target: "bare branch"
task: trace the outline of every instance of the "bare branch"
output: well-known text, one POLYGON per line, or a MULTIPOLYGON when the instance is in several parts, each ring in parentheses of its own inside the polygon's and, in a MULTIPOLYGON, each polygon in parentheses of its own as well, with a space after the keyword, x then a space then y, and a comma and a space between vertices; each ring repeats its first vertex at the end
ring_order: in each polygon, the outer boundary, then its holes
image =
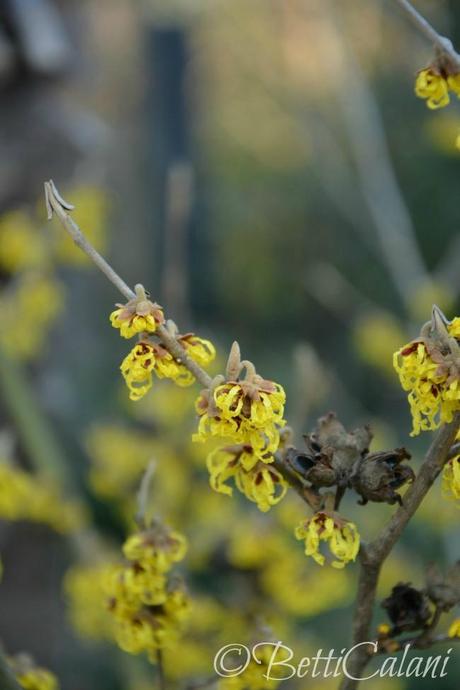
POLYGON ((460 56, 454 48, 451 41, 446 37, 439 34, 434 28, 413 6, 409 0, 396 0, 397 4, 401 7, 414 25, 436 48, 440 52, 449 58, 450 62, 460 70, 460 56))
MULTIPOLYGON (((49 219, 54 211, 64 227, 75 243, 95 264, 128 300, 136 297, 134 292, 89 242, 79 227, 67 212, 74 207, 62 199, 53 181, 44 182, 45 190, 45 198, 49 219)), ((190 358, 182 347, 163 325, 158 325, 156 333, 166 348, 175 359, 186 367, 205 388, 210 386, 212 379, 199 365, 190 358)))
MULTIPOLYGON (((404 495, 403 502, 376 539, 367 546, 362 546, 360 553, 360 573, 353 625, 353 645, 372 640, 371 625, 376 592, 380 571, 385 560, 441 471, 449 457, 449 453, 460 426, 460 413, 456 412, 453 422, 442 427, 433 440, 415 480, 404 495)), ((359 646, 350 660, 348 668, 351 676, 358 678, 370 659, 370 651, 364 646, 359 646)), ((341 684, 341 690, 355 690, 359 681, 346 677, 341 684)))
POLYGON ((51 219, 54 211, 60 221, 75 243, 96 265, 125 297, 129 300, 135 297, 135 293, 122 279, 92 245, 88 241, 79 227, 73 220, 67 211, 74 209, 72 205, 62 199, 53 181, 44 182, 46 204, 48 212, 48 219, 51 219))

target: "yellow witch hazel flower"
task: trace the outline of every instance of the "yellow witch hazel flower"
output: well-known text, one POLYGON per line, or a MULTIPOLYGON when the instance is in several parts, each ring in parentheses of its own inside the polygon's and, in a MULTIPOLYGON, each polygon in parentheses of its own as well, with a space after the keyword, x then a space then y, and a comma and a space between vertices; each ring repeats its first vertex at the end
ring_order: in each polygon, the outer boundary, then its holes
POLYGON ((275 452, 279 444, 279 429, 285 425, 284 415, 285 393, 279 384, 264 379, 256 373, 254 365, 248 361, 241 362, 238 343, 234 343, 232 347, 227 365, 226 377, 220 376, 216 377, 211 388, 203 391, 197 401, 196 409, 200 418, 198 432, 193 439, 197 441, 203 441, 212 436, 219 436, 252 446, 253 450, 261 455, 275 452), (244 379, 239 376, 244 369, 246 373, 244 379))
MULTIPOLYGON (((185 387, 191 385, 195 380, 194 376, 188 371, 184 365, 176 361, 167 349, 159 343, 148 340, 142 340, 136 344, 123 361, 120 368, 130 393, 130 399, 135 401, 139 400, 149 391, 153 384, 153 373, 160 379, 169 378, 178 385, 185 387)), ((209 341, 203 340, 192 334, 186 336, 179 336, 178 341, 185 337, 190 338, 182 343, 191 358, 195 360, 195 355, 203 362, 210 362, 216 351, 209 341)))
POLYGON ((430 109, 437 109, 448 105, 450 101, 449 90, 460 97, 460 74, 456 73, 450 65, 446 61, 444 55, 427 68, 420 70, 417 75, 415 85, 415 92, 418 97, 426 99, 427 105, 430 109))
POLYGON ((458 618, 454 620, 450 626, 448 631, 448 635, 450 638, 454 638, 459 637, 460 639, 460 618, 458 618))
POLYGON ((154 663, 156 650, 173 645, 180 636, 190 608, 189 599, 180 580, 169 578, 168 574, 173 564, 181 560, 186 553, 186 541, 184 537, 164 526, 158 521, 154 521, 143 531, 128 538, 122 549, 128 563, 114 565, 106 579, 105 587, 108 609, 114 618, 114 636, 120 648, 129 653, 136 654, 147 652, 150 660, 154 663))
POLYGON ((19 684, 25 690, 59 690, 59 684, 55 675, 48 670, 38 667, 28 655, 24 654, 20 654, 16 656, 8 659, 9 665, 19 684))
POLYGON ((177 337, 178 341, 185 350, 189 357, 202 367, 206 367, 215 359, 216 353, 214 345, 208 340, 200 338, 193 333, 186 333, 188 334, 181 335, 177 337))
POLYGON ((439 308, 434 305, 431 320, 422 327, 420 336, 396 352, 393 361, 403 389, 409 392, 408 399, 413 420, 413 436, 423 431, 436 429, 443 423, 451 422, 456 411, 460 410, 460 317, 449 322, 439 308))
POLYGON ((282 475, 271 464, 274 460, 274 456, 270 454, 264 455, 262 459, 254 452, 251 446, 235 445, 216 449, 210 453, 207 459, 207 465, 210 475, 210 485, 215 491, 231 496, 233 492, 232 487, 228 486, 227 482, 230 478, 234 479, 236 487, 250 500, 256 503, 259 509, 263 512, 267 511, 285 496, 288 486, 282 475))
POLYGON ((305 541, 305 554, 312 557, 318 565, 324 565, 326 558, 319 550, 322 542, 327 542, 330 550, 337 560, 332 561, 331 565, 336 568, 342 568, 349 562, 355 560, 359 550, 360 538, 355 524, 341 517, 336 513, 323 510, 318 512, 311 518, 299 524, 295 531, 296 538, 305 541))
POLYGON ((136 296, 123 305, 118 304, 116 310, 111 313, 110 318, 111 323, 114 328, 119 328, 121 336, 128 339, 140 333, 154 333, 158 325, 164 323, 164 315, 161 307, 157 304, 150 301, 142 285, 138 284, 135 287, 136 296))
MULTIPOLYGON (((174 357, 159 341, 153 339, 148 335, 154 335, 158 327, 165 323, 163 311, 159 305, 150 301, 142 285, 135 285, 136 296, 125 305, 120 305, 110 316, 111 324, 120 330, 120 334, 127 339, 137 334, 141 336, 139 341, 124 359, 120 367, 130 393, 130 400, 138 401, 152 388, 154 372, 159 379, 168 378, 180 386, 189 386, 195 381, 194 377, 182 362, 174 357)), ((200 338, 192 333, 180 335, 174 321, 168 320, 165 327, 169 333, 182 347, 187 355, 201 366, 207 366, 215 357, 215 349, 211 342, 200 338)))
POLYGON ((152 374, 155 364, 155 349, 153 344, 143 341, 138 343, 124 359, 120 367, 123 376, 129 391, 129 396, 131 400, 136 401, 141 399, 150 389, 153 383, 152 374))
POLYGON ((146 531, 135 534, 128 538, 123 547, 123 553, 128 560, 139 563, 145 569, 154 569, 161 573, 167 572, 171 568, 173 564, 182 560, 186 554, 187 546, 187 541, 183 535, 170 529, 159 522, 154 522, 152 526, 146 531))

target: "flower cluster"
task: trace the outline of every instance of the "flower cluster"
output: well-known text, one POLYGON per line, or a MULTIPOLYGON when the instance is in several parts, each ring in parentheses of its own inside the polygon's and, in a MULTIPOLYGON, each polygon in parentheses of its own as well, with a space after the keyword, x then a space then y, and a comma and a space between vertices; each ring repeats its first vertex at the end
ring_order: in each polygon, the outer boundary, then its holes
POLYGON ((305 541, 305 554, 312 557, 320 566, 325 564, 325 556, 320 551, 321 542, 327 542, 331 552, 337 560, 332 561, 332 566, 336 568, 342 568, 349 562, 355 560, 359 550, 360 538, 355 524, 332 512, 324 511, 319 511, 311 518, 299 524, 295 531, 296 538, 305 541))
POLYGON ((9 665, 19 685, 26 690, 59 690, 59 684, 55 675, 49 671, 40 667, 36 666, 32 659, 26 654, 20 654, 7 660, 9 665))
POLYGON ((287 489, 287 484, 278 470, 273 467, 274 455, 280 444, 280 431, 285 425, 284 415, 285 393, 281 386, 258 375, 253 364, 247 361, 241 361, 238 343, 233 344, 227 364, 226 376, 217 376, 210 387, 202 391, 196 403, 196 409, 199 416, 198 432, 194 435, 193 440, 201 442, 217 437, 227 440, 227 444, 215 450, 208 456, 207 462, 212 489, 231 496, 233 491, 226 483, 232 477, 238 489, 257 505, 262 511, 266 511, 283 497, 287 489), (245 377, 240 376, 245 370, 245 377))
POLYGON ((416 95, 421 98, 426 99, 427 106, 431 109, 437 109, 445 106, 449 104, 450 100, 449 91, 460 97, 460 74, 450 71, 446 65, 433 64, 432 66, 419 71, 416 78, 415 89, 416 95))
MULTIPOLYGON (((143 286, 136 284, 136 296, 124 305, 117 305, 117 309, 110 315, 111 324, 120 330, 121 337, 128 338, 138 335, 140 339, 124 359, 120 368, 129 391, 130 400, 138 401, 152 388, 153 374, 160 378, 167 378, 182 386, 189 386, 195 381, 194 377, 189 370, 168 351, 161 342, 155 341, 150 337, 165 321, 161 307, 148 299, 143 286)), ((191 333, 179 335, 174 322, 168 321, 166 328, 181 346, 189 357, 201 366, 207 366, 215 357, 215 349, 211 342, 202 339, 191 333)))
POLYGON ((169 577, 169 571, 174 564, 183 559, 186 551, 186 542, 184 537, 155 521, 149 528, 142 532, 132 535, 125 543, 123 549, 127 562, 113 567, 107 577, 105 587, 107 595, 108 609, 113 615, 115 626, 115 638, 121 649, 132 654, 147 653, 150 660, 154 663, 156 650, 169 646, 177 641, 189 612, 189 599, 180 580, 169 577))
POLYGON ((460 409, 460 318, 456 318, 450 323, 438 308, 434 307, 431 321, 424 326, 419 337, 399 350, 394 355, 394 366, 399 376, 403 389, 409 392, 408 399, 413 420, 413 428, 412 435, 417 435, 421 431, 437 429, 441 424, 452 421, 454 413, 460 409))
POLYGON ((141 285, 136 286, 136 287, 136 296, 125 304, 117 304, 117 309, 112 312, 110 316, 110 320, 113 327, 120 330, 120 335, 127 339, 144 332, 149 333, 154 333, 159 325, 164 323, 164 315, 161 307, 157 304, 150 301, 141 285))
POLYGON ((64 501, 57 488, 49 482, 35 477, 20 469, 13 467, 6 463, 0 463, 0 517, 7 520, 25 520, 44 523, 61 533, 75 532, 86 524, 86 516, 82 507, 78 502, 68 500, 64 501))

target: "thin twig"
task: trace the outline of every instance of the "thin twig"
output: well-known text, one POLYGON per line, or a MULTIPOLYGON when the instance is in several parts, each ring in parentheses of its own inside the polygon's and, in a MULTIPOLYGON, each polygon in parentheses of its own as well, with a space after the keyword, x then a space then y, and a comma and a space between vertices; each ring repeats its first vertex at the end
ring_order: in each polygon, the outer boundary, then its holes
POLYGON ((396 175, 379 107, 363 68, 352 49, 343 36, 343 18, 335 9, 337 3, 323 2, 323 10, 330 19, 330 25, 340 50, 341 60, 346 77, 337 90, 337 97, 361 192, 376 231, 383 261, 403 304, 408 307, 415 289, 428 280, 425 263, 420 251, 412 218, 396 175))
POLYGON ((320 508, 321 498, 308 486, 300 478, 280 457, 276 457, 273 463, 273 467, 278 470, 283 477, 288 483, 309 506, 314 512, 320 508))
MULTIPOLYGON (((45 190, 45 197, 48 213, 48 219, 55 212, 63 226, 77 245, 95 264, 128 300, 133 298, 135 294, 131 289, 108 263, 89 242, 82 231, 69 214, 73 207, 61 197, 53 181, 44 182, 45 190)), ((206 389, 212 385, 212 379, 197 363, 190 359, 185 351, 175 338, 170 333, 164 325, 158 325, 155 333, 175 359, 185 366, 206 389)), ((299 482, 295 475, 287 469, 283 463, 279 462, 274 464, 289 483, 310 506, 312 506, 312 497, 309 489, 299 482)))
POLYGON ((460 69, 460 56, 454 48, 451 41, 446 37, 439 34, 434 28, 413 6, 409 0, 396 0, 397 4, 403 9, 416 28, 443 54, 448 57, 451 63, 460 69))
MULTIPOLYGON (((54 212, 77 246, 83 251, 117 288, 128 301, 136 296, 134 292, 90 243, 82 231, 69 214, 73 207, 62 199, 53 181, 44 182, 45 196, 49 220, 54 212)), ((184 365, 203 386, 207 388, 211 385, 212 379, 201 367, 188 356, 186 352, 177 341, 168 331, 165 326, 159 325, 155 332, 171 355, 180 363, 184 365)))
POLYGON ((137 512, 135 518, 136 522, 142 530, 149 526, 148 524, 149 520, 148 519, 149 502, 151 497, 152 481, 156 468, 156 464, 155 460, 151 460, 148 464, 141 481, 137 496, 137 512))
POLYGON ((159 690, 166 690, 166 681, 164 669, 163 657, 162 650, 158 649, 156 654, 157 658, 157 673, 159 690))
MULTIPOLYGON (((450 449, 460 426, 460 413, 457 412, 453 421, 440 429, 427 452, 422 465, 413 483, 404 495, 403 503, 394 514, 377 538, 360 550, 360 574, 352 629, 353 633, 353 645, 370 640, 372 618, 378 580, 382 565, 441 471, 448 458, 450 449)), ((358 678, 370 659, 370 651, 361 645, 350 659, 349 668, 351 676, 358 678)), ((341 684, 341 690, 354 690, 359 682, 347 677, 341 684)))

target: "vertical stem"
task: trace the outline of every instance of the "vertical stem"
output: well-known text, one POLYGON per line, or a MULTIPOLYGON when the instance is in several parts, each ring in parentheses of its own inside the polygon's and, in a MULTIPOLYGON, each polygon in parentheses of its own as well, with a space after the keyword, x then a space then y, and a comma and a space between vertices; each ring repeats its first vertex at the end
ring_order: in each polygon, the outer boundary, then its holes
POLYGON ((157 649, 157 674, 158 680, 159 690, 166 690, 166 680, 164 671, 163 654, 161 649, 157 649))

